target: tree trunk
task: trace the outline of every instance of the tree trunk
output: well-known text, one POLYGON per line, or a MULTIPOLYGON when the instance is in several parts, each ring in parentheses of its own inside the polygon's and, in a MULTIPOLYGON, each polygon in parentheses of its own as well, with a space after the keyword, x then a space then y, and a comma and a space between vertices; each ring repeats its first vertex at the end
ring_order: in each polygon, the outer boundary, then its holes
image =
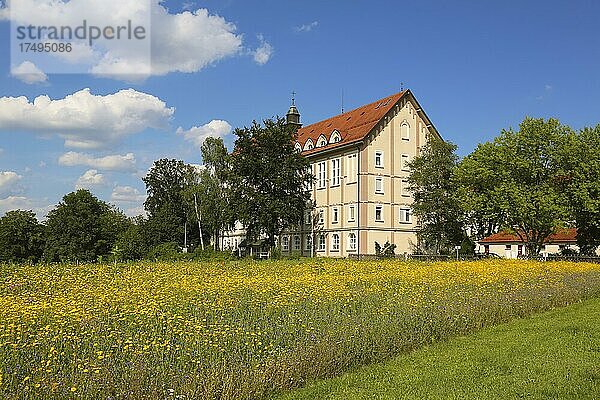
POLYGON ((201 225, 201 215, 199 211, 197 198, 197 194, 195 192, 194 195, 194 203, 196 216, 198 223, 199 232, 201 247, 202 251, 204 251, 205 250, 204 246, 203 235, 201 225))

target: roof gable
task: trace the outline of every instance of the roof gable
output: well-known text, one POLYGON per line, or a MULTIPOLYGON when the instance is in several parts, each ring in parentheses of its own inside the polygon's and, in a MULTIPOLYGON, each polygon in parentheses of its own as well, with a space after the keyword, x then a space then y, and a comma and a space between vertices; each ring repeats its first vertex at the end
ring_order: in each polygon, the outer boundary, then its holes
POLYGON ((304 148, 304 153, 310 152, 311 153, 338 146, 362 140, 370 133, 373 129, 388 113, 409 91, 405 90, 403 91, 350 111, 310 125, 303 127, 298 130, 297 140, 302 144, 310 139, 316 143, 320 136, 330 137, 335 131, 339 132, 341 139, 340 141, 333 143, 307 151, 306 146, 304 148))

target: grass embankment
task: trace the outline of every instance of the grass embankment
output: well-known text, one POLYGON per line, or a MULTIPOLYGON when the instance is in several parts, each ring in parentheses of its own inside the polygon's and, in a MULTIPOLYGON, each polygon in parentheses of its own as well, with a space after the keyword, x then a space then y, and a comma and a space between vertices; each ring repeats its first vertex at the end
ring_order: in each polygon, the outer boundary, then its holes
POLYGON ((375 399, 593 399, 600 399, 600 298, 581 303, 484 330, 470 336, 455 338, 447 342, 434 344, 388 362, 361 368, 355 372, 336 378, 315 383, 304 389, 281 396, 279 400, 324 399, 332 400, 375 399))
POLYGON ((0 399, 131 398, 168 398, 239 399, 262 398, 277 392, 304 385, 307 381, 339 375, 359 365, 380 362, 422 346, 530 314, 600 295, 600 265, 490 260, 465 263, 411 263, 392 261, 305 260, 301 262, 147 263, 124 265, 82 265, 0 266, 0 399))

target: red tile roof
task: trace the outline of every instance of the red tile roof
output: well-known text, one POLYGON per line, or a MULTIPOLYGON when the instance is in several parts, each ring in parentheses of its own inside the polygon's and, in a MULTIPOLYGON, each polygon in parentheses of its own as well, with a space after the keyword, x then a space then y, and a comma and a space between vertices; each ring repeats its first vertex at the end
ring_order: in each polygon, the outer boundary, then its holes
MULTIPOLYGON (((569 228, 560 230, 555 233, 550 235, 545 241, 545 243, 570 242, 576 242, 577 229, 573 228, 569 228)), ((505 231, 500 232, 492 235, 483 239, 478 243, 488 243, 486 244, 495 243, 518 242, 522 242, 522 241, 517 234, 509 233, 505 231)))
POLYGON ((302 154, 307 155, 363 140, 366 135, 368 135, 377 124, 409 91, 405 90, 400 92, 359 108, 307 126, 299 129, 297 140, 303 148, 308 138, 312 139, 315 149, 303 151, 302 154), (329 142, 329 140, 334 130, 340 131, 342 141, 317 148, 316 145, 320 136, 324 135, 329 142))

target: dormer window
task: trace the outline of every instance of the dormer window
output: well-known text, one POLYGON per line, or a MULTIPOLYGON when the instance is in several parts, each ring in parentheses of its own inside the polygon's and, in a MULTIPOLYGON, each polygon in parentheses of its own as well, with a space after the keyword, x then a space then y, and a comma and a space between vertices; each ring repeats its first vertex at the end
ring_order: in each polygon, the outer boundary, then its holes
POLYGON ((301 147, 300 143, 296 142, 294 147, 296 152, 300 153, 302 150, 302 145, 301 147))
POLYGON ((312 139, 309 138, 306 142, 304 146, 304 150, 311 150, 315 147, 314 146, 312 139))
POLYGON ((327 140, 326 138, 322 133, 317 142, 316 148, 317 147, 323 147, 327 145, 327 140))
POLYGON ((341 141, 342 140, 340 132, 338 130, 334 130, 330 137, 330 143, 337 143, 341 141))

